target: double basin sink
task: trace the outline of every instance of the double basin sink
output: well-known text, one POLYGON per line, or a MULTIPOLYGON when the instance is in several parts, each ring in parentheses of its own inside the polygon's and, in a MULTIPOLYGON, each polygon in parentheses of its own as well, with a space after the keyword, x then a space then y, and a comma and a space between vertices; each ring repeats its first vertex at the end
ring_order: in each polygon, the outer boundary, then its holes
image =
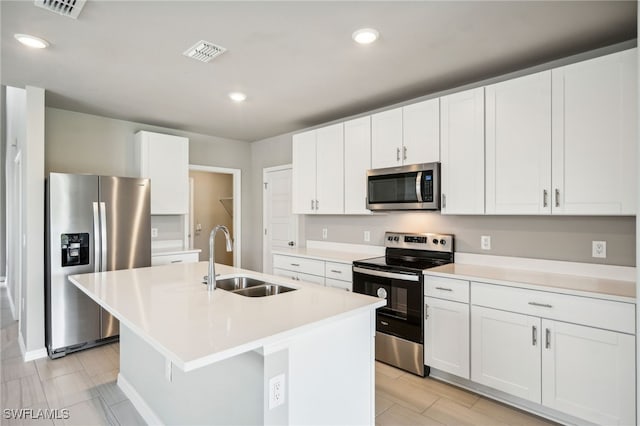
MULTIPOLYGON (((232 292, 247 297, 262 297, 280 294, 296 290, 292 288, 277 284, 268 283, 264 281, 248 277, 239 276, 241 277, 235 277, 216 280, 216 288, 232 292)), ((207 278, 205 275, 205 283, 207 278)))

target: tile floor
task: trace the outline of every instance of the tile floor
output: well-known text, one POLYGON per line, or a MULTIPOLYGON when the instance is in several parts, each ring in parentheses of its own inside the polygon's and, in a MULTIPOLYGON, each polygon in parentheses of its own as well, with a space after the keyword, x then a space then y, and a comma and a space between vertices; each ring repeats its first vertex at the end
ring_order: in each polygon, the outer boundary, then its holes
MULTIPOLYGON (((112 344, 69 355, 54 361, 46 358, 26 363, 22 362, 17 338, 19 325, 11 317, 6 288, 0 288, 0 374, 1 386, 0 425, 115 425, 145 425, 143 420, 130 402, 117 386, 116 381, 119 365, 119 344, 112 344), (69 409, 69 418, 57 420, 27 420, 5 419, 3 409, 14 409, 24 408, 39 409, 69 409)), ((376 425, 547 425, 552 424, 543 419, 492 401, 461 389, 428 378, 423 379, 381 363, 376 364, 376 425)))

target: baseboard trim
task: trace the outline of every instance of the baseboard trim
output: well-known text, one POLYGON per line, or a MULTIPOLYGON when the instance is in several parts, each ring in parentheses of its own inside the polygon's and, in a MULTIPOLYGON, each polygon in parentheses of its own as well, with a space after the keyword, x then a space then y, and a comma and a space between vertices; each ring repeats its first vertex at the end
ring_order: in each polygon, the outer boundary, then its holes
POLYGON ((117 384, 133 405, 138 412, 148 425, 164 425, 164 424, 152 409, 129 382, 119 373, 117 377, 117 384))
POLYGON ((27 351, 22 334, 19 331, 18 336, 18 341, 23 360, 25 362, 27 362, 47 357, 48 353, 45 347, 30 351, 27 351))

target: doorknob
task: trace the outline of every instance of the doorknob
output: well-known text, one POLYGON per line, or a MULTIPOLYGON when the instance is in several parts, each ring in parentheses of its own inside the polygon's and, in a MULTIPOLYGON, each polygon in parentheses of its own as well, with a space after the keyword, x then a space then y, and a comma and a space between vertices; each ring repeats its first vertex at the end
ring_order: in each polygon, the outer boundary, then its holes
POLYGON ((292 241, 289 241, 288 244, 289 246, 293 246, 296 244, 292 241))

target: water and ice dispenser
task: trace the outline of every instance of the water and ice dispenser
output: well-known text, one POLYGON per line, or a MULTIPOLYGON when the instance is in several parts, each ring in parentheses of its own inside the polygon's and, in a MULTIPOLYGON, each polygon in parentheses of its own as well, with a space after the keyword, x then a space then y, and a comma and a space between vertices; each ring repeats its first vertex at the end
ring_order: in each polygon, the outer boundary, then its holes
POLYGON ((61 252, 62 266, 64 267, 68 266, 87 265, 90 263, 89 256, 89 233, 74 233, 72 234, 61 234, 61 252))

